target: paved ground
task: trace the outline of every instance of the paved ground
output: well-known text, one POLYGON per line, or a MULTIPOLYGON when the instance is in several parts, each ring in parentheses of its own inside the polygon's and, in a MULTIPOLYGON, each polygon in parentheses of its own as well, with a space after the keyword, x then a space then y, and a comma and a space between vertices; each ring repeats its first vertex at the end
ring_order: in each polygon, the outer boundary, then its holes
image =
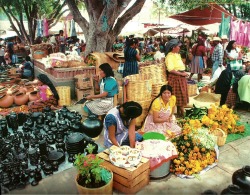
MULTIPOLYGON (((198 179, 183 179, 179 178, 172 174, 170 174, 163 179, 151 180, 149 184, 145 187, 140 190, 137 194, 170 194, 168 195, 177 194, 188 194, 197 195, 208 189, 215 190, 218 194, 230 184, 232 183, 232 175, 236 170, 241 168, 245 165, 250 165, 250 160, 249 145, 250 137, 245 137, 245 138, 234 141, 223 146, 219 148, 220 153, 218 165, 204 174, 198 179)), ((77 194, 77 190, 75 185, 74 180, 76 173, 75 167, 61 172, 48 177, 42 180, 37 187, 28 186, 22 190, 15 190, 10 192, 10 194, 77 194)), ((250 123, 250 112, 246 110, 242 109, 243 110, 237 110, 241 117, 241 121, 250 123)), ((103 145, 103 137, 101 135, 97 142, 103 145)), ((71 109, 75 110, 79 110, 79 106, 72 106, 71 109)), ((115 190, 114 190, 113 194, 123 194, 115 190)))

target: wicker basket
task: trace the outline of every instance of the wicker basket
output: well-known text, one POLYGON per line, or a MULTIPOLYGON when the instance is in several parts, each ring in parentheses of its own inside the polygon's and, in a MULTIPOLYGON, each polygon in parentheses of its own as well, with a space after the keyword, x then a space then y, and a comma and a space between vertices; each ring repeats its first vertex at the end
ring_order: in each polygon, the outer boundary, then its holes
MULTIPOLYGON (((152 100, 151 98, 144 101, 137 101, 142 107, 142 114, 137 118, 136 119, 136 125, 137 127, 141 127, 143 122, 144 122, 144 120, 148 112, 148 109, 152 100)), ((127 101, 132 101, 134 100, 127 99, 127 101)))
POLYGON ((152 87, 152 83, 151 79, 148 79, 146 75, 140 74, 134 74, 136 75, 132 75, 125 77, 125 82, 128 81, 128 83, 126 87, 126 99, 129 99, 135 101, 142 101, 146 99, 151 99, 152 87))
POLYGON ((212 131, 213 136, 214 134, 217 138, 217 145, 219 146, 223 146, 225 144, 227 136, 227 132, 226 134, 222 129, 218 128, 212 131))
POLYGON ((71 98, 70 87, 66 86, 58 86, 57 88, 56 86, 57 93, 58 91, 59 98, 60 98, 58 103, 59 105, 60 106, 64 106, 62 105, 69 106, 71 105, 71 98))
POLYGON ((156 84, 152 84, 152 96, 155 97, 160 93, 160 90, 162 86, 167 84, 169 82, 165 81, 167 82, 164 82, 156 84))
POLYGON ((192 96, 198 95, 197 94, 197 84, 187 84, 188 93, 189 97, 192 96))
POLYGON ((148 75, 146 76, 152 80, 152 84, 154 84, 161 83, 166 81, 166 76, 165 65, 163 64, 152 64, 154 65, 149 65, 141 67, 140 70, 141 74, 148 75))

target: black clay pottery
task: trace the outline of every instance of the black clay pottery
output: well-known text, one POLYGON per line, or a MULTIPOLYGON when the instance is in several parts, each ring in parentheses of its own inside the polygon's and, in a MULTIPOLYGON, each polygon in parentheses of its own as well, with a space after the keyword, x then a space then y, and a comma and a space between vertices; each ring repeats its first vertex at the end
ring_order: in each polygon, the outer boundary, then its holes
POLYGON ((81 122, 80 121, 76 121, 72 123, 70 127, 73 132, 82 132, 83 130, 83 126, 81 122))
POLYGON ((18 124, 18 117, 16 113, 15 112, 11 112, 10 114, 5 117, 7 117, 7 121, 9 121, 9 124, 8 124, 10 128, 12 128, 13 131, 17 131, 19 125, 18 124))
POLYGON ((56 150, 49 152, 48 156, 48 160, 50 163, 54 163, 52 162, 57 161, 59 165, 60 164, 63 162, 64 162, 65 158, 65 154, 64 153, 60 151, 54 151, 56 150))
POLYGON ((232 176, 232 180, 233 184, 238 185, 245 193, 250 194, 250 166, 248 165, 246 166, 242 167, 244 168, 238 170, 234 172, 232 176))
POLYGON ((18 122, 19 126, 21 126, 25 123, 23 122, 26 122, 27 118, 27 115, 24 113, 20 112, 19 114, 18 112, 18 122))
POLYGON ((243 193, 242 189, 238 186, 233 184, 230 185, 225 189, 221 192, 221 195, 234 195, 234 194, 238 195, 242 195, 243 193))
POLYGON ((27 117, 26 123, 25 121, 24 125, 28 125, 27 126, 32 128, 34 126, 34 122, 30 117, 28 119, 27 117))
POLYGON ((101 121, 101 120, 98 119, 96 115, 91 115, 86 119, 84 120, 82 124, 83 126, 83 132, 88 136, 92 138, 99 136, 102 131, 103 127, 103 125, 101 121))
POLYGON ((51 108, 48 106, 46 106, 43 110, 44 113, 48 113, 51 112, 51 108))

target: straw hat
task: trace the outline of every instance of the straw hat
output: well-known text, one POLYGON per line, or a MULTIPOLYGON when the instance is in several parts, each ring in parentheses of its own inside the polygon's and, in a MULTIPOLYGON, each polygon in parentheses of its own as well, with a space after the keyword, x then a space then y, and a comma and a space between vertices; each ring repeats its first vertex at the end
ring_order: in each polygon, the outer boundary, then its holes
POLYGON ((213 37, 213 41, 220 41, 222 40, 218 37, 213 37))
POLYGON ((226 35, 222 35, 221 38, 221 39, 225 39, 228 40, 228 37, 226 35))

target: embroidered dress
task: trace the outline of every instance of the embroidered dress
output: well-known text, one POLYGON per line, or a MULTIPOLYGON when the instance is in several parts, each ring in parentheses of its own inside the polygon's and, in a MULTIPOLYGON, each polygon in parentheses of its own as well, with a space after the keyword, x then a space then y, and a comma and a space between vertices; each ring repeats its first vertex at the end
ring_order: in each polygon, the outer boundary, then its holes
POLYGON ((169 121, 171 122, 154 123, 153 118, 153 111, 159 106, 155 105, 160 103, 159 117, 162 118, 166 117, 170 117, 171 113, 172 113, 172 109, 175 105, 176 98, 174 97, 176 96, 171 96, 171 97, 168 103, 165 105, 160 97, 153 102, 152 106, 152 110, 148 115, 146 118, 144 126, 144 132, 157 132, 165 135, 166 133, 167 135, 167 130, 173 131, 172 132, 176 135, 180 135, 181 133, 181 127, 179 127, 176 123, 169 121))

